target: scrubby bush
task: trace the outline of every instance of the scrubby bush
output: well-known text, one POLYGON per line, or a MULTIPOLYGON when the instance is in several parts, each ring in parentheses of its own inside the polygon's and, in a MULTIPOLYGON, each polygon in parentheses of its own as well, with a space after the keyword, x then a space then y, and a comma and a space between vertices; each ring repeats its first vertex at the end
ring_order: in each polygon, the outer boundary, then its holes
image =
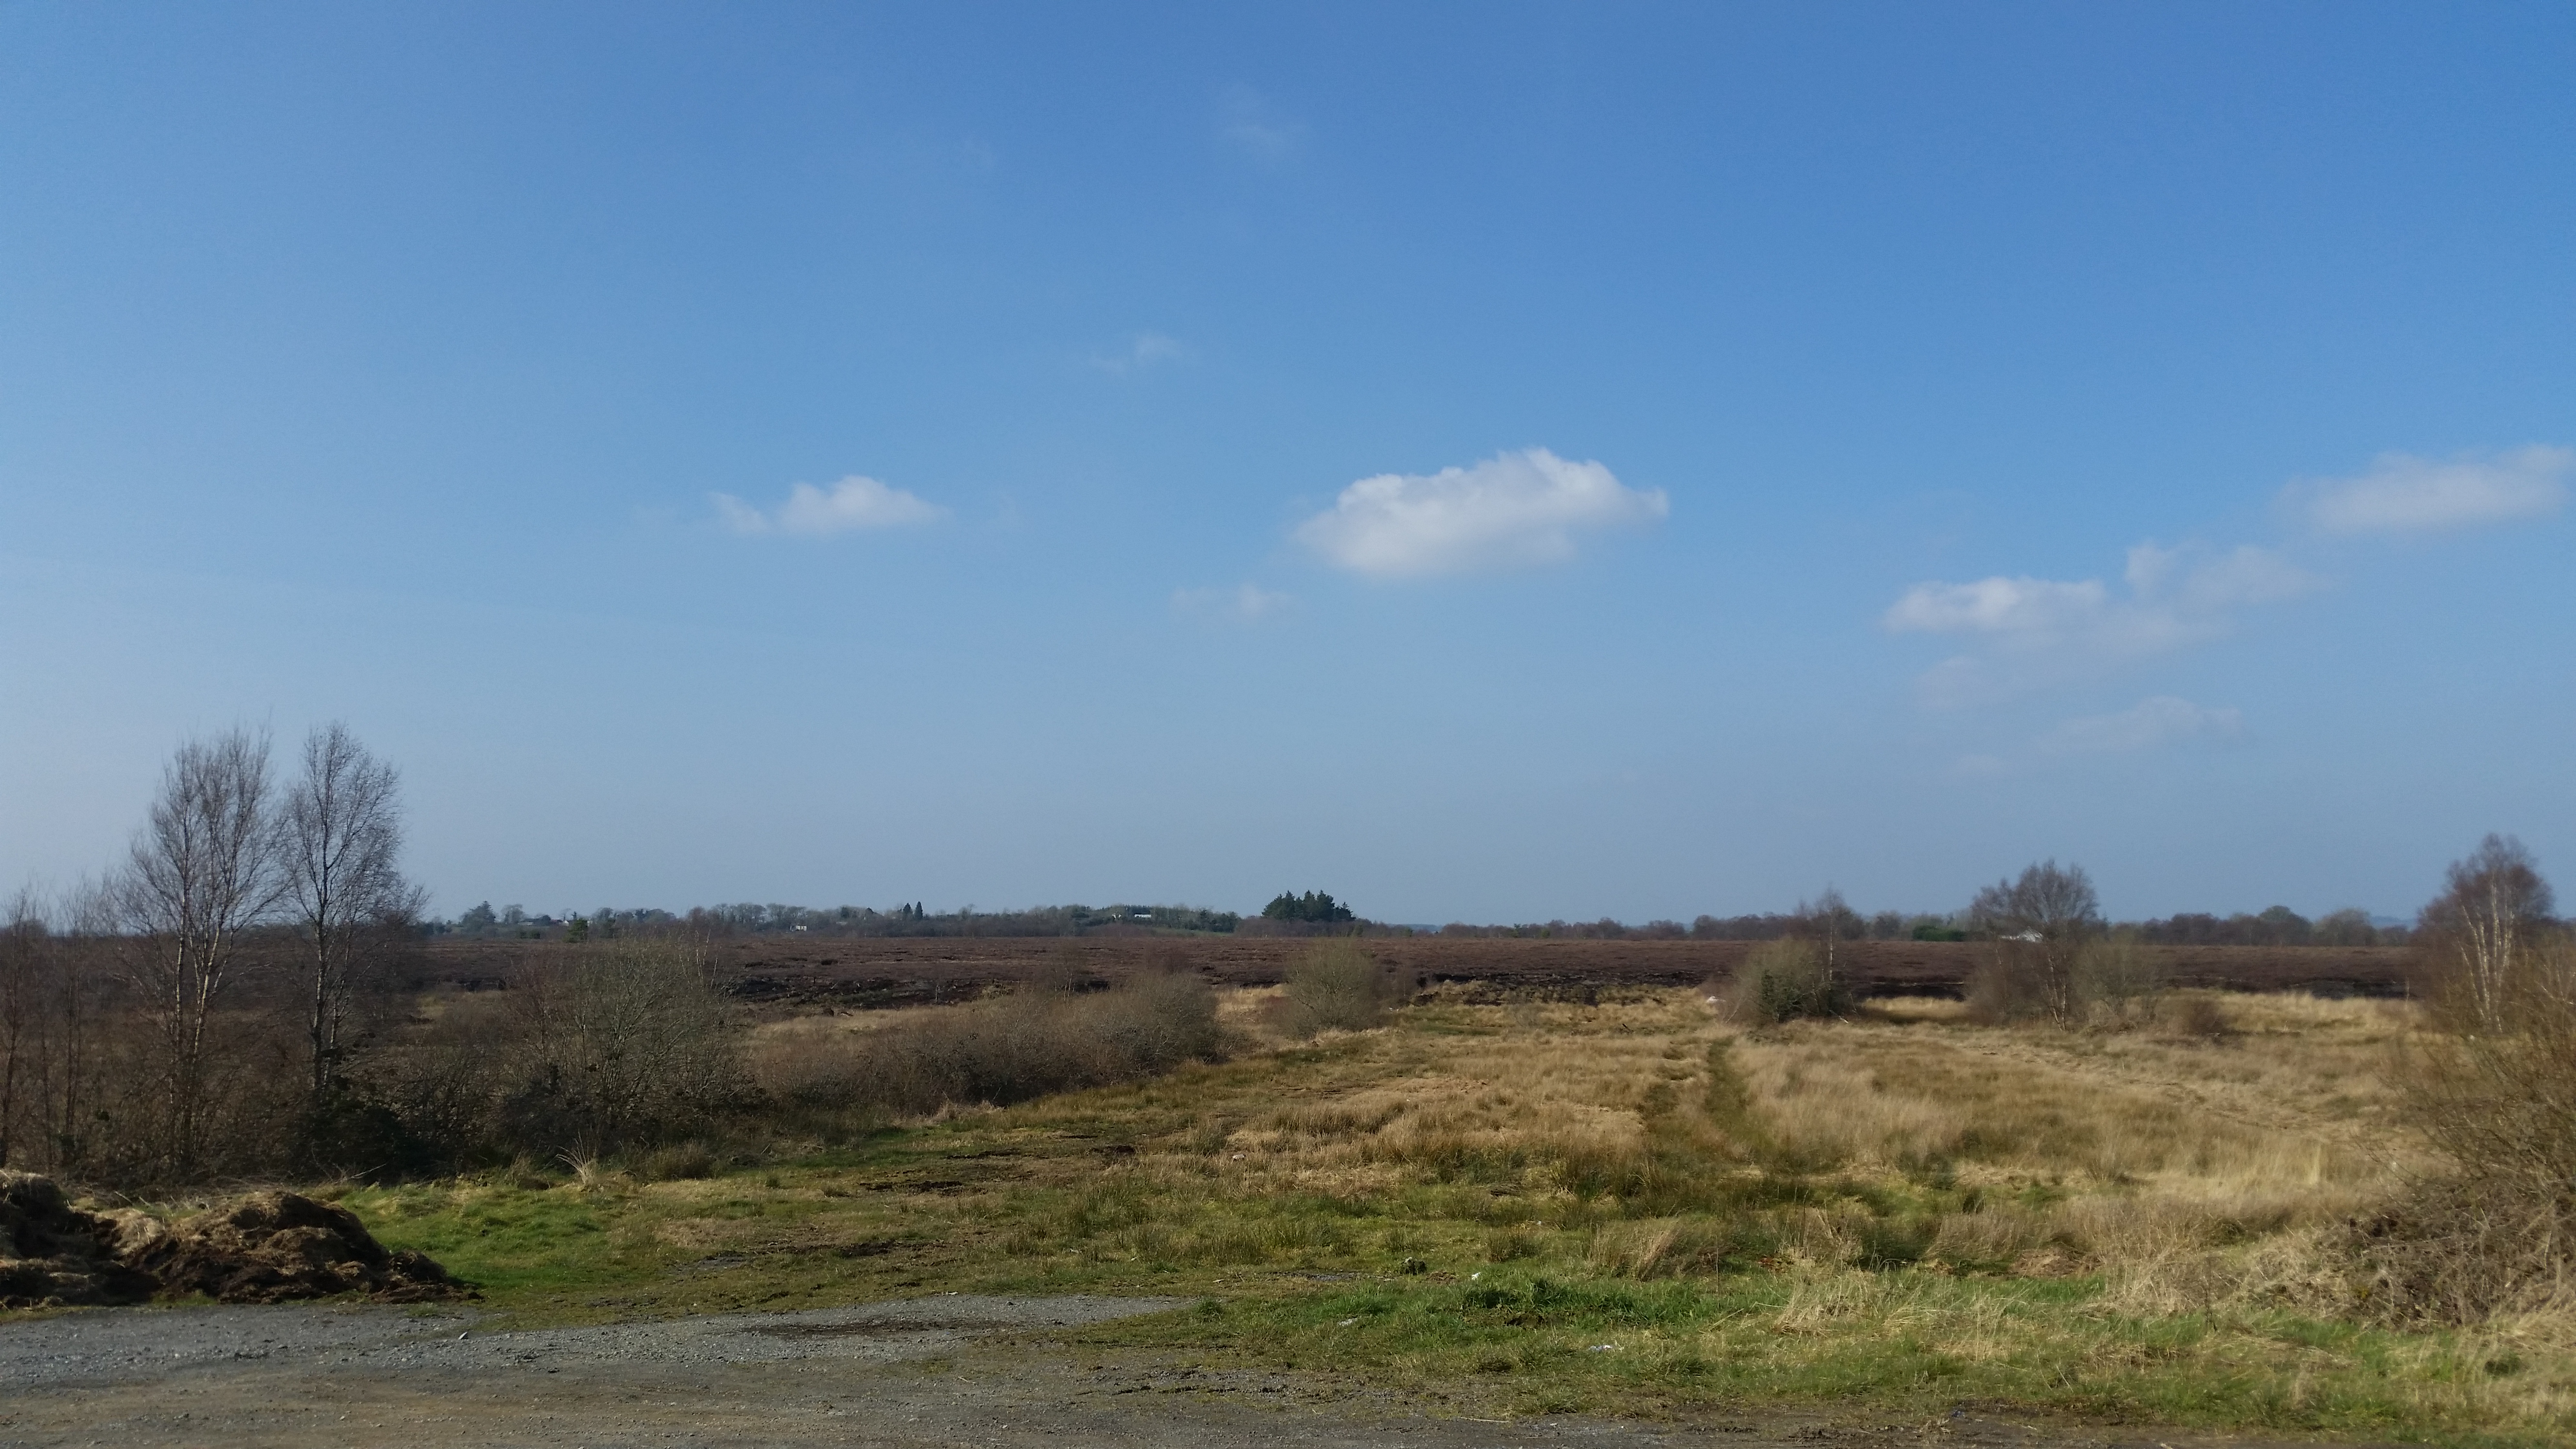
POLYGON ((2236 1025, 2219 997, 2209 992, 2197 992, 2179 998, 2165 1015, 2169 1028, 2173 1034, 2187 1040, 2211 1044, 2225 1042, 2236 1034, 2236 1025))
POLYGON ((1825 951, 1815 940, 1782 939, 1758 944, 1737 967, 1720 994, 1721 1011, 1731 1022, 1750 1027, 1767 1026, 1798 1018, 1843 1016, 1850 1010, 1849 993, 1828 962, 1825 951))
POLYGON ((1040 986, 992 1000, 924 1010, 875 1029, 829 1034, 783 1034, 763 1053, 758 1068, 763 1085, 786 1106, 807 1113, 930 1113, 949 1105, 1000 1104, 1168 1072, 1186 1061, 1219 1059, 1224 1048, 1211 989, 1195 975, 1156 972, 1143 975, 1105 991, 1083 994, 1040 986))
POLYGON ((2433 989, 2433 1020, 2446 1030, 2416 1045, 2407 1084, 2414 1122, 2453 1165, 2451 1174, 2422 1181, 2386 1210, 2353 1226, 2349 1244, 2365 1273, 2366 1307, 2385 1320, 2464 1323, 2508 1313, 2576 1309, 2576 944, 2550 915, 2550 890, 2518 843, 2489 836, 2478 852, 2451 868, 2446 893, 2425 909, 2423 938, 2433 989))
POLYGON ((2374 1308, 2385 1318, 2471 1323, 2497 1313, 2576 1308, 2576 951, 2563 938, 2529 943, 2489 998, 2509 1023, 2501 1030, 2465 1029, 2418 1044, 2408 1082, 2412 1117, 2453 1166, 2452 1173, 2422 1182, 2387 1210, 2357 1226, 2354 1246, 2369 1271, 2374 1308))
POLYGON ((2153 1019, 2167 984, 2161 965, 2138 941, 2134 933, 2124 930, 2084 944, 2074 961, 2074 989, 2080 1005, 2095 1017, 2123 1027, 2153 1019))
POLYGON ((352 1123, 372 1134, 369 1151, 348 1160, 348 1168, 395 1175, 523 1157, 589 1159, 638 1152, 707 1136, 753 1104, 754 1090, 743 1059, 743 1026, 707 974, 703 951, 686 938, 625 938, 579 946, 545 948, 527 958, 503 990, 453 998, 431 1020, 367 1056, 352 1074, 352 1123))
POLYGON ((1376 961, 1355 938, 1336 938, 1316 944, 1287 968, 1284 1023, 1293 1036, 1308 1037, 1329 1029, 1360 1030, 1382 1024, 1388 1009, 1410 998, 1416 988, 1411 974, 1376 961))
POLYGON ((596 1155, 668 1141, 704 1130, 714 1120, 747 1102, 751 1085, 742 1060, 740 1039, 726 1002, 708 978, 703 953, 683 940, 621 941, 533 956, 505 998, 510 1017, 499 1133, 508 1144, 596 1155))

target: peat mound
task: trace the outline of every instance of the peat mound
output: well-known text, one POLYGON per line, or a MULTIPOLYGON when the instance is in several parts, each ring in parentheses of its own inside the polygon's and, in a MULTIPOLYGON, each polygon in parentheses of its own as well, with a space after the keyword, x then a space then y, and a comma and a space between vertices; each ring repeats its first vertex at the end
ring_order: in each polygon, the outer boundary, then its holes
POLYGON ((355 1293, 388 1302, 415 1302, 459 1297, 463 1292, 439 1264, 418 1252, 386 1250, 348 1210, 291 1193, 263 1190, 166 1228, 138 1215, 124 1223, 123 1261, 150 1275, 167 1295, 201 1294, 223 1303, 260 1304, 355 1293))
POLYGON ((153 1278, 119 1260, 120 1224, 112 1219, 73 1208, 54 1181, 38 1175, 0 1170, 0 1309, 141 1303, 157 1286, 153 1278))
POLYGON ((54 1181, 34 1174, 0 1171, 0 1309, 113 1305, 200 1294, 222 1303, 265 1304, 353 1293, 397 1304, 469 1296, 434 1260, 415 1252, 386 1250, 349 1211, 289 1192, 259 1191, 170 1226, 134 1209, 92 1213, 72 1206, 54 1181))

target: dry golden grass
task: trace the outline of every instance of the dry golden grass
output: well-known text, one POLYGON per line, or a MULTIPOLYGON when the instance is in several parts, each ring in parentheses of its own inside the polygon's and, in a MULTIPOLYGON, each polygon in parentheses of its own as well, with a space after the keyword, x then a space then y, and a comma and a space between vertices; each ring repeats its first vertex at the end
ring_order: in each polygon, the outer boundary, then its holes
MULTIPOLYGON (((1576 1384, 1614 1405, 1646 1388, 1685 1403, 1751 1396, 1977 1396, 2125 1415, 2378 1433, 2425 1426, 2543 1441, 2576 1425, 2576 1320, 2534 1314, 2464 1332, 2397 1333, 2353 1319, 2347 1268, 2328 1240, 2339 1217, 2372 1210, 2429 1162, 2400 1125, 2392 1057, 2414 1025, 2407 1007, 2286 997, 2207 998, 2229 1023, 2217 1038, 2184 1029, 2184 1012, 2119 1032, 1973 1026, 1949 1001, 1872 1002, 1846 1019, 1741 1031, 1697 992, 1632 992, 1591 1006, 1432 993, 1381 1028, 1289 1040, 1271 990, 1223 993, 1217 1019, 1235 1038, 1230 1060, 1000 1109, 957 1110, 766 1172, 531 1193, 464 1187, 366 1199, 404 1245, 453 1255, 508 1303, 783 1307, 937 1289, 1207 1293, 1228 1306, 1169 1333, 1220 1336, 1241 1351, 1424 1376, 1499 1375, 1547 1404, 1576 1384)), ((856 1032, 902 1030, 917 1013, 889 1011, 764 1027, 754 1053, 763 1074, 792 1074, 802 1049, 856 1032)))
POLYGON ((2304 1262, 2309 1254, 2284 1250, 2307 1232, 2386 1200, 2427 1159, 2399 1123, 2392 1054, 2412 1023, 2405 1009, 2377 1002, 2255 996, 2226 1002, 2236 1032, 2221 1045, 2147 1030, 2096 1034, 1966 1027, 1950 1003, 1892 1003, 1848 1023, 1794 1025, 1734 1048, 1757 1110, 1786 1151, 1810 1166, 1918 1178, 1929 1172, 1982 1191, 1977 1210, 1943 1217, 1933 1255, 1961 1263, 2015 1263, 2025 1272, 2108 1271, 2122 1299, 2171 1310, 2229 1292, 2313 1297, 2306 1269, 2240 1248, 2259 1238, 2279 1257, 2304 1262))
MULTIPOLYGON (((1216 1182, 1227 1195, 1383 1193, 1416 1183, 1481 1182, 1526 1204, 1531 1221, 1590 1225, 1592 1265, 1642 1278, 1710 1270, 1730 1249, 1705 1219, 1732 1201, 1762 1203, 1763 1241, 1731 1240, 1776 1268, 1829 1273, 1893 1253, 1975 1270, 2034 1276, 2105 1275, 2114 1303, 2146 1313, 2197 1310, 2227 1302, 2329 1307, 2346 1286, 2316 1253, 2318 1230, 2384 1200, 2426 1160, 2398 1126, 2390 1057, 2412 1024, 2408 1009, 2384 1002, 2235 997, 2224 1002, 2234 1032, 2218 1043, 2153 1028, 2095 1033, 1970 1026, 1955 1002, 1878 1002, 1850 1019, 1739 1032, 1696 994, 1671 991, 1600 1004, 1471 1005, 1434 995, 1403 1030, 1326 1037, 1340 1069, 1284 1084, 1268 1107, 1206 1125, 1197 1155, 1142 1157, 1136 1170, 1216 1182), (1918 1241, 1891 1243, 1891 1213, 1918 1241), (1761 1185, 1803 1183, 1798 1201, 1761 1185)), ((1264 1018, 1247 992, 1225 1014, 1248 1030, 1264 1018)))
MULTIPOLYGON (((1194 1152, 1146 1155, 1138 1168, 1223 1179, 1232 1191, 1345 1193, 1456 1179, 1489 1182, 1540 1198, 1577 1195, 1567 1166, 1627 1159, 1681 1141, 1726 1172, 1898 1186, 1934 1182, 1966 1191, 1975 1209, 1940 1218, 1935 1255, 1975 1264, 2057 1261, 2059 1271, 2136 1262, 2308 1229, 2380 1202, 2427 1160, 2398 1124, 2392 1053, 2414 1023, 2398 1003, 2259 996, 2226 999, 2234 1034, 2218 1044, 2148 1028, 2098 1034, 1968 1025, 1957 1002, 1905 999, 1873 1003, 1850 1019, 1740 1032, 1693 992, 1664 992, 1602 1003, 1471 1005, 1434 993, 1401 1030, 1327 1034, 1307 1050, 1331 1059, 1331 1071, 1269 1072, 1265 1104, 1229 1100, 1203 1124, 1194 1152), (1743 1110, 1711 1112, 1712 1074, 1732 1075, 1743 1110)), ((937 1007, 780 1021, 760 1027, 752 1053, 764 1080, 792 1079, 797 1062, 834 1039, 901 1028, 937 1007)), ((1275 1032, 1274 989, 1223 993, 1218 1019, 1254 1057, 1300 1051, 1275 1032)), ((1829 1255, 1836 1234, 1810 1226, 1795 1249, 1829 1255)))

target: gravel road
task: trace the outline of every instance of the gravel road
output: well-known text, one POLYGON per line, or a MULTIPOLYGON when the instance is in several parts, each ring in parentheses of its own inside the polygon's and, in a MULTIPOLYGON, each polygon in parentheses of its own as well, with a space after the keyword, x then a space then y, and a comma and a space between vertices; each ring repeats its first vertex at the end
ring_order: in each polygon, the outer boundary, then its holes
POLYGON ((477 1335, 471 1314, 367 1307, 248 1307, 92 1312, 0 1325, 0 1396, 53 1387, 156 1381, 197 1370, 258 1366, 309 1373, 346 1371, 474 1376, 507 1371, 551 1373, 609 1366, 692 1367, 783 1363, 811 1359, 882 1362, 933 1355, 993 1331, 1061 1328, 1180 1307, 1178 1300, 1071 1297, 1020 1299, 948 1295, 882 1304, 781 1314, 740 1314, 576 1328, 477 1335))
POLYGON ((1326 1375, 1203 1368, 1178 1357, 1098 1350, 1058 1341, 1061 1329, 1180 1306, 1175 1300, 943 1296, 836 1309, 501 1333, 479 1332, 470 1313, 334 1306, 91 1311, 0 1324, 0 1445, 581 1446, 868 1445, 904 1449, 965 1445, 1257 1449, 1393 1444, 1439 1449, 1725 1445, 1738 1449, 1877 1449, 1881 1446, 2185 1445, 2211 1441, 2136 1430, 2115 1439, 1964 1414, 1914 1426, 1768 1414, 1669 1426, 1572 1417, 1494 1423, 1461 1416, 1461 1402, 1404 1397, 1326 1375))

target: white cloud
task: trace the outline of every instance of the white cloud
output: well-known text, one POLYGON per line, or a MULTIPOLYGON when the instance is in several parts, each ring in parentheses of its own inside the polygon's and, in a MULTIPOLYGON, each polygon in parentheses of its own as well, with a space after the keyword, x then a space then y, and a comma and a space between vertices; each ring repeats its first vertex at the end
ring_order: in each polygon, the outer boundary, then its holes
POLYGON ((2542 517, 2557 511, 2567 493, 2561 478, 2576 468, 2576 449, 2532 445, 2487 458, 2466 454, 2444 462, 2396 452, 2379 456, 2367 473, 2355 478, 2304 481, 2285 488, 2282 501, 2324 532, 2338 534, 2431 532, 2542 517))
POLYGON ((2243 727, 2241 712, 2233 708, 2206 708, 2173 696, 2154 696, 2116 713, 2068 719, 2038 742, 2041 752, 2051 754, 2129 753, 2196 741, 2221 741, 2241 738, 2243 727))
POLYGON ((1668 501, 1663 491, 1627 489, 1600 462, 1569 463, 1543 448, 1505 453, 1467 468, 1450 467, 1432 475, 1385 474, 1360 480, 1343 489, 1332 509, 1309 518, 1295 530, 1295 537, 1340 568, 1375 577, 1407 577, 1523 567, 1559 562, 1573 556, 1577 533, 1614 527, 1651 525, 1668 515, 1668 501))
POLYGON ((1288 160, 1300 149, 1307 129, 1303 123, 1278 112, 1265 97, 1250 87, 1238 85, 1229 87, 1220 100, 1220 135, 1233 146, 1256 159, 1274 163, 1288 160))
POLYGON ((1231 589, 1206 588, 1176 590, 1172 598, 1174 612, 1187 616, 1239 623, 1254 623, 1282 612, 1294 604, 1294 599, 1287 593, 1263 590, 1249 581, 1231 589))
POLYGON ((1993 577, 1967 584, 1928 583, 1915 587, 1888 610, 1884 623, 1891 631, 1943 633, 1971 632, 2026 637, 2051 637, 2098 619, 2107 602, 2107 591, 2099 580, 2063 582, 2030 578, 1993 577))
POLYGON ((943 518, 948 511, 909 492, 864 476, 850 475, 827 490, 805 483, 794 484, 786 501, 767 513, 732 495, 719 492, 711 496, 721 518, 732 531, 750 536, 776 533, 827 536, 848 531, 925 524, 943 518))
POLYGON ((1131 336, 1122 351, 1092 357, 1091 366, 1120 377, 1160 363, 1185 360, 1190 356, 1190 349, 1178 340, 1160 333, 1144 332, 1131 336))
POLYGON ((2165 548, 2150 542, 2130 549, 2124 576, 2128 596, 2118 599, 2101 579, 2069 581, 1998 576, 1967 583, 1926 582, 1908 591, 1886 610, 1881 623, 1891 632, 1962 635, 1973 641, 1971 651, 1941 662, 1919 680, 1927 701, 1953 705, 2063 678, 2078 677, 2223 636, 2242 608, 2287 598, 2318 588, 2317 580, 2272 551, 2248 545, 2218 554, 2199 547, 2165 548))

